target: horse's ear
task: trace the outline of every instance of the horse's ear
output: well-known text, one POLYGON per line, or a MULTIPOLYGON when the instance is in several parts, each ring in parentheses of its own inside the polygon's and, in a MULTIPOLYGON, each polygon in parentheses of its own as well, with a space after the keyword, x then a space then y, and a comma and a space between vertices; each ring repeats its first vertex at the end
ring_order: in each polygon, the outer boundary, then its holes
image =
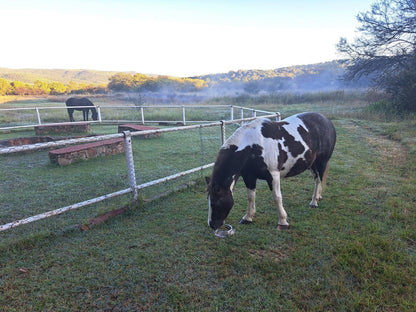
POLYGON ((205 180, 208 186, 210 184, 211 178, 206 176, 205 179, 205 180))

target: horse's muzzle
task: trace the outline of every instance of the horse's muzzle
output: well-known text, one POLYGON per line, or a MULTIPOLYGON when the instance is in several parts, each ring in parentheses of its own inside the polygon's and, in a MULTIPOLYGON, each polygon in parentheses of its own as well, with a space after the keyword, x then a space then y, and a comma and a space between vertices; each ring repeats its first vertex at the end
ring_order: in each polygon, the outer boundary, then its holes
POLYGON ((209 226, 213 229, 215 230, 222 226, 223 225, 223 221, 219 220, 210 220, 209 222, 209 226))

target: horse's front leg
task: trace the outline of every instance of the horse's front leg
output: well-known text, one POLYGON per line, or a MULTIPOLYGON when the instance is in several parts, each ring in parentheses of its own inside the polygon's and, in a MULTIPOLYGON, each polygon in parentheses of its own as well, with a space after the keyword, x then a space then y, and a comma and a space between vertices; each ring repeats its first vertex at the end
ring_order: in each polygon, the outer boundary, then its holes
POLYGON ((248 224, 252 223, 256 210, 255 202, 256 192, 256 184, 257 178, 254 176, 245 172, 244 171, 242 175, 247 191, 248 209, 246 215, 241 219, 240 224, 248 224))
POLYGON ((273 179, 272 182, 272 188, 273 198, 277 206, 279 215, 279 220, 278 227, 276 227, 280 230, 286 230, 289 228, 289 224, 287 221, 287 214, 283 206, 282 199, 281 189, 280 184, 280 172, 272 172, 271 174, 273 179))
POLYGON ((73 113, 73 109, 69 109, 69 107, 67 111, 68 111, 69 119, 70 117, 70 122, 74 122, 73 113))
POLYGON ((242 219, 240 222, 240 224, 248 224, 252 222, 256 211, 255 201, 256 193, 256 189, 251 189, 247 188, 247 192, 248 208, 247 213, 242 219))

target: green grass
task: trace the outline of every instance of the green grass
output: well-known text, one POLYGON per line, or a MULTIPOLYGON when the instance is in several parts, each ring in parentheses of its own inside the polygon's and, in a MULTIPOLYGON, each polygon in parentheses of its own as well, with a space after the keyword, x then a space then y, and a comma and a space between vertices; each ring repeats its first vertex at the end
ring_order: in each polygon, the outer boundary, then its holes
MULTIPOLYGON (((216 238, 206 224, 207 206, 204 179, 198 176, 196 185, 154 201, 133 206, 124 214, 82 233, 76 226, 101 213, 128 203, 128 196, 0 233, 0 304, 5 311, 243 311, 414 311, 416 307, 416 213, 416 156, 415 141, 416 125, 413 120, 384 122, 347 117, 330 113, 337 130, 338 140, 331 164, 328 182, 323 201, 317 209, 308 209, 313 187, 312 176, 308 173, 282 181, 283 200, 292 227, 286 232, 276 230, 278 215, 266 183, 258 184, 257 211, 254 224, 239 227, 238 222, 246 210, 245 190, 240 180, 235 191, 235 205, 226 221, 236 227, 236 235, 223 239, 216 238)), ((26 204, 30 197, 36 196, 39 207, 51 202, 44 196, 36 195, 47 181, 59 188, 58 173, 73 182, 63 182, 67 187, 73 183, 87 188, 85 196, 93 196, 99 187, 105 191, 123 186, 125 171, 121 156, 86 161, 63 168, 49 165, 46 152, 1 157, 0 163, 1 170, 13 184, 1 182, 1 196, 8 196, 6 201, 0 200, 3 214, 4 204, 17 197, 9 214, 16 215, 23 211, 30 211, 26 204), (110 174, 100 176, 105 169, 110 174)), ((148 141, 134 140, 134 155, 138 159, 135 167, 152 167, 152 150, 163 153, 160 158, 178 157, 178 167, 201 162, 196 148, 200 145, 199 133, 193 138, 168 136, 148 141), (179 146, 187 138, 194 149, 185 155, 179 146), (176 147, 170 153, 167 146, 176 147)), ((62 188, 51 201, 60 204, 67 199, 72 202, 78 195, 62 188)), ((207 159, 215 156, 216 136, 214 132, 205 134, 207 150, 214 150, 206 155, 207 159)), ((161 171, 170 171, 168 162, 161 162, 161 171)), ((303 104, 289 108, 302 111, 309 107, 303 104)), ((142 175, 153 176, 157 172, 151 171, 142 175)), ((310 108, 319 108, 315 103, 310 108)))
MULTIPOLYGON (((1 159, 0 168, 2 174, 0 200, 2 204, 0 212, 0 222, 4 223, 86 200, 128 188, 127 171, 125 158, 123 154, 80 161, 69 166, 60 166, 50 163, 47 150, 38 152, 3 155, 1 159)), ((214 161, 220 142, 220 129, 217 127, 165 133, 161 137, 143 140, 138 138, 133 138, 133 151, 137 184, 144 183, 189 169, 197 167, 214 161)), ((184 183, 188 183, 190 178, 186 177, 160 186, 143 190, 143 196, 150 197, 184 183)), ((92 127, 95 133, 117 132, 117 125, 92 127)), ((30 133, 18 131, 27 135, 30 133)))

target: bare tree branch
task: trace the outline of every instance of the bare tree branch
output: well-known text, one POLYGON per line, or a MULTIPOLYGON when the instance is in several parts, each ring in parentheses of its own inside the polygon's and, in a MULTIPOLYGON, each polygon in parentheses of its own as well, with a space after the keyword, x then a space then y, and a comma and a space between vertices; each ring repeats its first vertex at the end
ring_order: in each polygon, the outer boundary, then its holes
POLYGON ((344 38, 341 38, 337 46, 339 52, 351 61, 345 79, 356 79, 366 75, 374 75, 376 81, 379 85, 386 72, 390 75, 403 69, 415 53, 416 41, 416 0, 379 0, 371 6, 371 10, 359 13, 356 18, 361 24, 358 30, 362 35, 351 43, 344 38))

